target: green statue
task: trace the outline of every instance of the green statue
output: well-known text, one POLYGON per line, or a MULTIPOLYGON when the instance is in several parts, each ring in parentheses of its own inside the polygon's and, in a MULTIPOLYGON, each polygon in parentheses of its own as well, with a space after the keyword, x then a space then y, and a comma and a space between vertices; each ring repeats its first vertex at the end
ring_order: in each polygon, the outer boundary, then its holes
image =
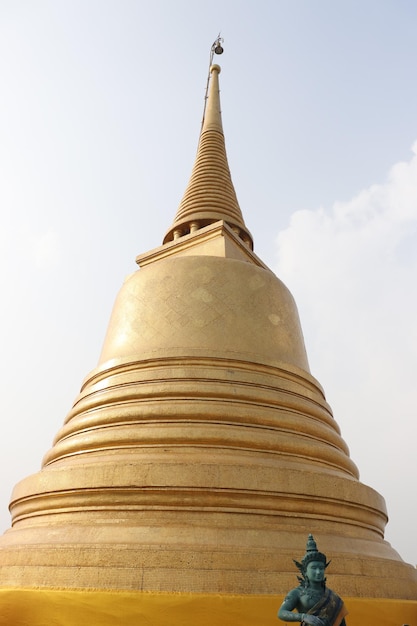
POLYGON ((344 617, 348 614, 341 597, 326 587, 325 570, 329 564, 325 555, 317 550, 317 545, 311 533, 307 541, 306 553, 301 562, 293 560, 302 575, 298 578, 300 585, 288 593, 278 612, 278 618, 286 622, 299 622, 303 625, 322 626, 347 626, 344 617))

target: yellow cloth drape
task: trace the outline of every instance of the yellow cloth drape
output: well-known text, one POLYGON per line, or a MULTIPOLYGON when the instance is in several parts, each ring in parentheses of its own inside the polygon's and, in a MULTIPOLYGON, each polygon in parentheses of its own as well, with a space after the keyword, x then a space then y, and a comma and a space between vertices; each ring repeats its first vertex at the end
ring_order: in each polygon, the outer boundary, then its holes
MULTIPOLYGON (((132 626, 278 626, 283 623, 276 619, 277 611, 283 600, 283 596, 248 596, 128 592, 124 591, 82 590, 78 591, 34 589, 0 589, 0 626, 132 626)), ((401 626, 405 624, 417 626, 417 601, 347 598, 343 598, 349 613, 346 626, 401 626)))

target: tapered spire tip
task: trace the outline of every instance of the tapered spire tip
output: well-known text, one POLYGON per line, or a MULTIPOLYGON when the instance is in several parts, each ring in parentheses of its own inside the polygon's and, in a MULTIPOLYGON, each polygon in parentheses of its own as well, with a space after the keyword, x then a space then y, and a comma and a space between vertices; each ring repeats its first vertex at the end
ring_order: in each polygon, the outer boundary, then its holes
POLYGON ((199 144, 195 162, 189 183, 176 214, 174 221, 164 238, 163 243, 168 243, 194 231, 220 220, 225 221, 251 250, 253 247, 253 239, 245 224, 238 202, 231 177, 226 154, 222 123, 220 100, 219 75, 222 68, 217 64, 212 63, 214 54, 223 54, 222 39, 219 35, 211 48, 209 69, 199 144))

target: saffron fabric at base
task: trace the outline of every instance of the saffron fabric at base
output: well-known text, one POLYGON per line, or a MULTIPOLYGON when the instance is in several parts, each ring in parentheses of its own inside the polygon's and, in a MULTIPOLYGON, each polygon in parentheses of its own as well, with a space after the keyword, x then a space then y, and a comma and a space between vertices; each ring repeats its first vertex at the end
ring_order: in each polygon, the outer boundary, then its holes
MULTIPOLYGON (((285 623, 277 619, 277 611, 283 600, 283 596, 249 596, 160 593, 94 590, 81 590, 77 591, 34 589, 0 589, 0 626, 79 626, 84 623, 96 626, 174 626, 242 626, 278 626, 285 623)), ((377 599, 343 598, 348 611, 347 626, 389 626, 407 624, 411 626, 417 626, 417 601, 412 601, 377 599)))

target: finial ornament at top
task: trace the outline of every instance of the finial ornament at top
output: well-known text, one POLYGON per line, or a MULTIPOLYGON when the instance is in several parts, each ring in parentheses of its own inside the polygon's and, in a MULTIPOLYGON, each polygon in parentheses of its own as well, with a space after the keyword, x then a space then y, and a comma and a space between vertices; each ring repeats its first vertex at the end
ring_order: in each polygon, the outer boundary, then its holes
POLYGON ((297 577, 300 583, 298 587, 289 591, 278 612, 278 618, 287 622, 299 622, 303 625, 320 626, 346 626, 345 619, 347 612, 343 600, 335 593, 326 587, 325 569, 330 565, 325 554, 319 551, 313 535, 309 534, 307 541, 306 552, 300 563, 294 559, 294 562, 301 573, 302 577, 297 577))
POLYGON ((217 69, 217 72, 220 73, 220 66, 216 65, 217 64, 213 65, 213 60, 214 54, 218 55, 223 54, 224 50, 221 44, 225 41, 219 34, 216 39, 211 46, 210 53, 209 68, 206 87, 204 104, 202 122, 201 128, 203 128, 205 116, 207 102, 209 89, 210 77, 213 69, 217 69))
POLYGON ((225 41, 224 40, 220 35, 220 32, 218 36, 216 39, 213 43, 211 49, 211 60, 210 65, 211 63, 213 58, 213 54, 221 55, 224 51, 224 49, 221 44, 225 41))

